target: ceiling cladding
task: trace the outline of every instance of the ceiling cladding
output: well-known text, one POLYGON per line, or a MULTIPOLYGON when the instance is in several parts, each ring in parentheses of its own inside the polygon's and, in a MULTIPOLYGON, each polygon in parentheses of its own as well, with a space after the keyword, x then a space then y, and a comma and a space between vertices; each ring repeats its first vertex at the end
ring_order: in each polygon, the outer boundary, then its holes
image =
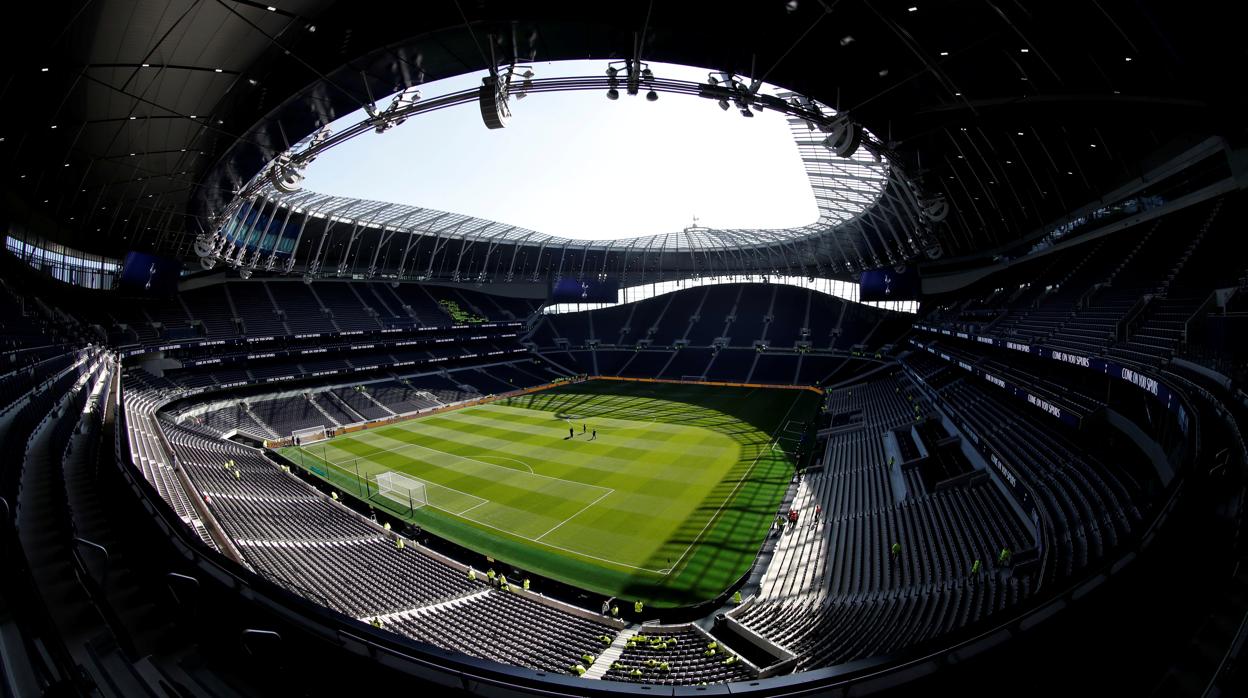
MULTIPOLYGON (((40 3, 23 6, 23 21, 8 21, 0 31, 5 59, 0 70, 0 147, 6 218, 53 227, 52 236, 76 248, 113 254, 135 246, 193 258, 192 244, 241 187, 277 155, 324 124, 405 86, 485 68, 491 45, 498 60, 620 59, 631 55, 650 3, 466 2, 406 3, 297 0, 276 5, 210 0, 102 0, 88 3, 40 3)), ((1150 162, 1214 135, 1242 138, 1245 95, 1224 81, 1246 63, 1229 2, 1194 11, 1188 2, 1068 3, 941 2, 923 6, 861 0, 776 2, 749 3, 748 14, 708 2, 655 3, 640 49, 643 60, 695 65, 761 78, 842 110, 884 142, 892 161, 929 195, 943 194, 949 210, 930 230, 945 258, 992 250, 1044 232, 1070 213, 1140 175, 1150 162)), ((890 259, 868 252, 882 237, 864 227, 856 244, 831 235, 821 244, 862 249, 865 265, 890 259)), ((660 271, 718 263, 687 254, 639 264, 660 271)), ((817 259, 805 259, 812 272, 846 273, 817 259)), ((795 260, 821 242, 788 247, 785 259, 795 260)))

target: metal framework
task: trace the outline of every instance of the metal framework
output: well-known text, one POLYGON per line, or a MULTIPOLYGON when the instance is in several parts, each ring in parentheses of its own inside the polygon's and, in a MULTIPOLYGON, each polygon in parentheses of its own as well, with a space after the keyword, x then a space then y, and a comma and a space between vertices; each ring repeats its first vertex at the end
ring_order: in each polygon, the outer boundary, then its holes
MULTIPOLYGON (((864 269, 905 262, 937 246, 932 224, 944 218, 943 201, 924 197, 916 184, 897 167, 879 139, 826 106, 795 93, 762 94, 759 82, 713 72, 706 84, 649 77, 644 86, 658 92, 696 96, 739 107, 743 115, 769 108, 786 114, 818 207, 818 219, 805 226, 780 229, 716 229, 694 226, 675 232, 603 241, 563 238, 508 224, 430 208, 299 191, 300 170, 324 151, 371 131, 383 133, 414 115, 480 99, 488 89, 505 102, 515 65, 487 79, 482 89, 452 93, 424 101, 411 89, 398 93, 384 111, 372 106, 364 119, 333 135, 323 126, 283 153, 246 185, 217 218, 214 231, 197 241, 196 250, 207 269, 222 261, 248 275, 257 268, 316 276, 353 276, 487 282, 560 276, 613 275, 633 282, 661 280, 664 274, 686 277, 715 272, 793 273, 814 276, 844 275, 864 269)), ((615 89, 616 77, 578 77, 535 80, 525 72, 523 92, 615 89)))

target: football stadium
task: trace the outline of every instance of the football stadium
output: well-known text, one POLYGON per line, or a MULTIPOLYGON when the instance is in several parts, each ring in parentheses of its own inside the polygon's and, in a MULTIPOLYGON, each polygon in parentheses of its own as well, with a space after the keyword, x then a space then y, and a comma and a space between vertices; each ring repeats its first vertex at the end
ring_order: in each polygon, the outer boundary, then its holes
POLYGON ((1241 22, 1232 4, 772 0, 740 4, 635 2, 83 0, 16 6, 3 26, 0 131, 0 696, 347 696, 368 692, 500 696, 1057 694, 1222 696, 1248 694, 1248 392, 1248 98, 1241 22))

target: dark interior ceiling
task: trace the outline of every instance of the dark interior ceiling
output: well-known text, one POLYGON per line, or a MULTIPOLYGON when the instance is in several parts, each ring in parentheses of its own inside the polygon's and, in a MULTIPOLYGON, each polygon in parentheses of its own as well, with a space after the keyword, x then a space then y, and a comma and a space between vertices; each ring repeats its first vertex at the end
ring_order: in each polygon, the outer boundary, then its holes
POLYGON ((484 68, 491 41, 499 60, 615 59, 632 55, 634 36, 646 28, 642 59, 705 66, 761 77, 838 107, 887 141, 929 191, 945 193, 954 207, 941 232, 948 256, 994 247, 1041 229, 1141 172, 1158 155, 1217 134, 1238 145, 1247 122, 1242 84, 1248 53, 1234 3, 958 1, 772 0, 735 6, 711 2, 498 2, 490 0, 367 1, 277 0, 275 5, 221 0, 92 0, 24 4, 0 29, 5 59, 0 71, 0 149, 6 218, 11 222, 41 221, 55 239, 84 250, 113 254, 136 248, 185 255, 215 206, 280 150, 325 122, 402 87, 484 68))

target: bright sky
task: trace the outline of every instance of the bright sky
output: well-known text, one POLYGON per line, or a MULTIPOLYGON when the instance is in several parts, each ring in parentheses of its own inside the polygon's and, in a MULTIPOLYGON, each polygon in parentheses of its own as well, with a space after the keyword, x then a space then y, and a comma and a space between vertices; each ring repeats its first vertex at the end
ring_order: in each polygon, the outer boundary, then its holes
MULTIPOLYGON (((683 95, 660 94, 657 102, 646 102, 644 92, 632 98, 621 89, 620 99, 611 102, 602 91, 534 94, 512 102, 512 116, 505 130, 488 130, 482 122, 476 102, 419 115, 383 134, 367 133, 318 157, 306 171, 305 189, 333 195, 410 204, 499 221, 569 238, 606 239, 677 231, 689 226, 696 215, 699 225, 714 228, 783 228, 813 223, 819 214, 808 179, 783 115, 766 110, 747 120, 734 107, 723 112, 714 101, 683 95)), ((604 74, 604 60, 534 64, 535 79, 604 74)), ((420 88, 423 99, 478 86, 484 72, 428 83, 420 88)), ((705 82, 708 70, 651 63, 655 76, 705 82)), ((364 118, 362 110, 338 121, 335 130, 364 118)), ((389 97, 377 100, 380 108, 389 104, 389 97)))

